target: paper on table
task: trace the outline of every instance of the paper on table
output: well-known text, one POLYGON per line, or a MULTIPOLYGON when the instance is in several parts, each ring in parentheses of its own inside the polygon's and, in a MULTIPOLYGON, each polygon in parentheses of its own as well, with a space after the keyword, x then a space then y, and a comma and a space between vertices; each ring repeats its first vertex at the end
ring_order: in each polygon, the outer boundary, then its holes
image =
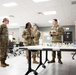
POLYGON ((53 47, 53 49, 52 47, 53 51, 60 51, 60 47, 53 47))

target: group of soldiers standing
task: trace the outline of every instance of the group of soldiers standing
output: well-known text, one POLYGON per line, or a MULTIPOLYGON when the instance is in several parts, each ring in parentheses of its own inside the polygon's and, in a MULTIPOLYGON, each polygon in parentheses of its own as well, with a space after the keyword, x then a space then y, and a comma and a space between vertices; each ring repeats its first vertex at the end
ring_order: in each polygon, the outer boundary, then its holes
MULTIPOLYGON (((37 28, 37 25, 34 25, 33 28, 30 22, 29 22, 27 23, 26 24, 25 29, 22 34, 22 37, 25 39, 24 44, 26 46, 30 46, 39 45, 40 32, 37 28)), ((39 51, 33 51, 32 53, 33 63, 39 64, 38 63, 37 59, 36 61, 37 54, 38 56, 39 51)), ((28 51, 26 51, 26 57, 28 61, 28 51)))
MULTIPOLYGON (((0 56, 1 66, 4 67, 9 66, 9 64, 5 63, 6 57, 7 57, 8 43, 8 38, 9 40, 8 35, 8 30, 7 25, 9 24, 9 20, 6 18, 3 19, 3 23, 4 24, 0 25, 0 56)), ((29 21, 28 24, 27 22, 24 30, 22 34, 22 38, 24 38, 24 45, 27 46, 32 46, 39 45, 40 31, 39 32, 38 28, 36 24, 32 27, 31 23, 29 21)), ((52 41, 51 39, 52 43, 62 43, 62 40, 61 39, 64 31, 62 27, 58 25, 58 20, 57 19, 53 19, 53 25, 55 25, 51 27, 50 32, 50 37, 52 37, 52 41)), ((40 63, 36 60, 36 58, 39 54, 39 51, 32 51, 32 53, 33 63, 38 64, 40 63)), ((54 50, 52 53, 52 60, 48 62, 51 63, 55 63, 56 52, 54 50)), ((58 58, 58 63, 63 64, 61 60, 61 51, 59 51, 57 52, 58 58)), ((26 57, 28 61, 28 49, 26 52, 26 57)))

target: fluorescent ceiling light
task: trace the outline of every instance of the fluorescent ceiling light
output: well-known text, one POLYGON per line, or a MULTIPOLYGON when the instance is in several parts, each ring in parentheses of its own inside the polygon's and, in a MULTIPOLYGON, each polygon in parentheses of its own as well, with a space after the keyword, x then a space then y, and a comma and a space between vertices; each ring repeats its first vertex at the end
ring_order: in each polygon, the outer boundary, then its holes
POLYGON ((43 12, 44 15, 52 15, 56 14, 56 11, 49 11, 47 12, 43 12))
POLYGON ((16 6, 18 5, 14 2, 10 2, 12 3, 1 4, 5 7, 9 7, 16 6))
POLYGON ((0 19, 8 18, 9 20, 9 16, 1 16, 0 19))
MULTIPOLYGON (((47 21, 50 23, 51 23, 54 21, 52 20, 47 21)), ((58 19, 58 24, 60 22, 58 19)))
POLYGON ((52 23, 52 19, 51 21, 47 21, 50 23, 52 23))
POLYGON ((33 2, 37 2, 35 3, 40 2, 44 2, 49 1, 51 0, 33 0, 33 2))

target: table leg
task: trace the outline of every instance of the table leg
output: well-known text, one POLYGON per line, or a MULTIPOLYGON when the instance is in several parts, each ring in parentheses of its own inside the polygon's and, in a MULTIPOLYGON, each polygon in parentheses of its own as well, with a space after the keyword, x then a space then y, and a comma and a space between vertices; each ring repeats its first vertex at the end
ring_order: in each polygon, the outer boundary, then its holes
POLYGON ((49 61, 48 58, 48 51, 46 49, 46 56, 44 64, 49 61))
POLYGON ((31 72, 34 72, 34 75, 38 75, 38 73, 34 70, 31 68, 31 51, 29 49, 28 54, 29 52, 28 64, 28 70, 25 75, 27 75, 31 72))
POLYGON ((73 61, 74 59, 75 54, 76 56, 76 52, 75 52, 72 57, 73 61))
POLYGON ((36 69, 36 70, 42 65, 43 68, 47 68, 46 67, 42 62, 42 51, 40 49, 40 63, 36 69))

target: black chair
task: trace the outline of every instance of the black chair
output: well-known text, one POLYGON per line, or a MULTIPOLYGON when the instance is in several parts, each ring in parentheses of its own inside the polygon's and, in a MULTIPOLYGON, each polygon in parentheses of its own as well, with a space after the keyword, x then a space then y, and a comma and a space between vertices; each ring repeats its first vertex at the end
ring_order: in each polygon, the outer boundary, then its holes
POLYGON ((22 41, 21 43, 20 41, 19 46, 24 46, 22 41))
POLYGON ((13 53, 14 43, 13 42, 9 42, 9 53, 13 53))

